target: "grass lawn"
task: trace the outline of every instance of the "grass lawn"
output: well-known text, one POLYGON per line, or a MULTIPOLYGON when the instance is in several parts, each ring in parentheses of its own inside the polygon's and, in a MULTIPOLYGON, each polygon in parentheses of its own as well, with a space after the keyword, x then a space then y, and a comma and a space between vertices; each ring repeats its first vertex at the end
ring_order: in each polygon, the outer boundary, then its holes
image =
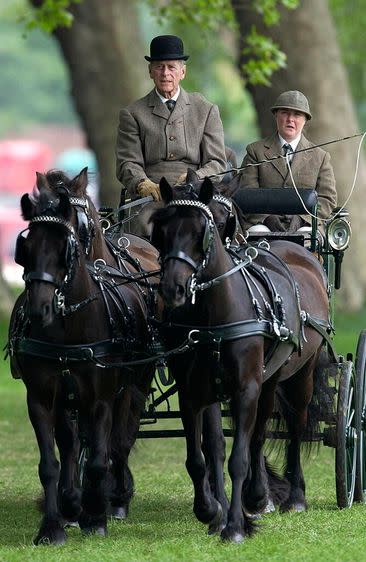
MULTIPOLYGON (((25 393, 22 382, 11 379, 8 362, 0 361, 0 368, 0 562, 36 561, 127 562, 171 562, 176 561, 193 562, 276 561, 280 562, 307 561, 343 562, 366 561, 366 505, 354 505, 351 509, 339 510, 336 505, 334 462, 334 450, 321 445, 319 450, 314 449, 304 464, 309 509, 306 513, 281 515, 277 513, 265 516, 259 525, 260 529, 256 536, 240 545, 223 544, 217 537, 208 537, 204 526, 197 522, 192 511, 192 487, 184 466, 185 452, 183 439, 145 439, 138 442, 132 455, 131 464, 135 479, 136 492, 127 522, 110 522, 108 538, 104 539, 96 537, 82 538, 78 529, 69 529, 67 546, 59 547, 33 547, 32 542, 40 517, 34 500, 39 496, 40 488, 37 471, 38 453, 34 435, 26 412, 25 393)), ((365 328, 365 311, 356 315, 336 315, 336 346, 339 353, 355 352, 359 332, 365 328)), ((0 343, 6 341, 6 324, 0 324, 0 343)))

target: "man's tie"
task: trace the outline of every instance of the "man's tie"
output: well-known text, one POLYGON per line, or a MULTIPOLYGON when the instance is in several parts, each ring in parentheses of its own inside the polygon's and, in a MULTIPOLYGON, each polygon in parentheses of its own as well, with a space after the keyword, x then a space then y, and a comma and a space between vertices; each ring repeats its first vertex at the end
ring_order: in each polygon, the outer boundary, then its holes
POLYGON ((282 146, 282 148, 284 156, 287 156, 288 162, 291 164, 293 157, 293 150, 290 144, 286 143, 282 146))
POLYGON ((170 112, 172 112, 175 106, 176 102, 175 100, 171 99, 169 99, 169 100, 165 102, 165 103, 168 108, 170 112))
POLYGON ((285 143, 282 148, 283 150, 284 155, 286 156, 287 154, 291 155, 293 152, 293 150, 290 144, 285 143))

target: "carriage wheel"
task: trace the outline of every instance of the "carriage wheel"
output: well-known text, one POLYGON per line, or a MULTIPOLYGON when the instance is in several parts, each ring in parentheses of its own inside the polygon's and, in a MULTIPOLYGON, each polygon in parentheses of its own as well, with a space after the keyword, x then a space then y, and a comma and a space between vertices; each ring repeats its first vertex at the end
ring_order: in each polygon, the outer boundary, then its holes
POLYGON ((357 403, 358 408, 357 415, 357 427, 358 431, 357 452, 356 479, 354 500, 361 502, 366 503, 366 330, 363 330, 360 335, 357 346, 355 365, 356 377, 357 403))
POLYGON ((353 503, 356 475, 357 445, 357 428, 355 380, 355 372, 353 364, 350 360, 340 364, 340 372, 337 409, 337 422, 336 431, 337 435, 336 452, 336 487, 337 503, 340 508, 350 507, 353 503))

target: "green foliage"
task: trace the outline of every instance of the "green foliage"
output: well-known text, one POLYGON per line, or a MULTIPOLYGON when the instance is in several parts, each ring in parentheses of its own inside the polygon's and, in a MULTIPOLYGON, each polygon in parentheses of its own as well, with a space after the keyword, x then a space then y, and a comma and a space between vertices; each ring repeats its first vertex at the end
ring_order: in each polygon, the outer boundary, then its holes
POLYGON ((278 4, 282 4, 285 8, 290 9, 294 9, 298 6, 299 0, 257 0, 252 3, 253 7, 258 13, 262 15, 264 22, 266 26, 270 26, 278 23, 280 18, 280 13, 278 8, 278 4))
POLYGON ((24 16, 24 21, 26 29, 31 30, 38 28, 48 33, 53 32, 58 27, 71 27, 73 20, 73 15, 68 9, 71 3, 80 3, 83 0, 44 0, 40 6, 36 8, 34 8, 29 16, 24 16))
MULTIPOLYGON (((246 62, 241 65, 244 80, 252 85, 261 85, 270 87, 273 73, 286 66, 286 55, 272 39, 266 35, 258 32, 255 26, 252 26, 251 30, 248 36, 243 38, 244 46, 242 52, 246 62)), ((298 5, 299 0, 257 0, 252 2, 253 9, 262 16, 264 25, 268 27, 278 24, 280 18, 279 5, 283 5, 287 9, 296 9, 298 5)))
POLYGON ((233 28, 235 23, 233 14, 229 0, 210 0, 210 3, 205 0, 179 0, 169 1, 162 5, 158 6, 155 0, 146 0, 152 11, 155 14, 160 25, 164 25, 170 22, 178 24, 191 24, 199 26, 203 33, 210 31, 217 31, 223 23, 233 28))
POLYGON ((285 53, 281 51, 276 43, 271 38, 258 33, 254 25, 252 27, 250 33, 245 40, 247 46, 243 48, 243 53, 248 61, 242 65, 243 73, 249 83, 255 85, 271 86, 271 77, 275 71, 286 66, 286 57, 285 53))

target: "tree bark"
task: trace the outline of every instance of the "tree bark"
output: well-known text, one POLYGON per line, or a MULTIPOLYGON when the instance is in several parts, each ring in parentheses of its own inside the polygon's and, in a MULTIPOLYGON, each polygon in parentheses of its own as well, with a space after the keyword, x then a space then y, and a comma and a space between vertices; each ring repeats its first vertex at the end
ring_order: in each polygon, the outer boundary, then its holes
MULTIPOLYGON (((118 206, 121 186, 115 176, 115 145, 118 122, 119 109, 146 92, 148 79, 147 64, 142 55, 143 48, 139 34, 136 8, 137 4, 128 0, 84 0, 80 3, 70 5, 70 10, 74 16, 72 28, 58 28, 54 33, 62 52, 66 64, 69 70, 70 82, 70 93, 84 129, 89 147, 95 152, 99 170, 100 198, 102 205, 114 207, 118 206)), ((29 0, 37 8, 44 0, 29 0)))
MULTIPOLYGON (((273 131, 274 125, 273 117, 269 108, 281 92, 288 90, 300 90, 308 97, 313 118, 306 126, 305 134, 315 143, 320 143, 349 136, 360 132, 348 84, 348 79, 338 46, 335 29, 326 0, 300 0, 299 7, 295 10, 281 9, 280 24, 269 28, 264 28, 261 18, 255 14, 247 0, 234 0, 233 6, 240 29, 241 41, 248 33, 253 24, 262 32, 270 36, 287 55, 287 67, 273 75, 271 88, 248 86, 258 115, 258 122, 262 135, 266 136, 273 131)), ((351 197, 346 206, 350 213, 353 235, 350 247, 346 252, 343 264, 342 279, 342 288, 336 300, 344 308, 357 310, 363 305, 366 286, 366 262, 362 258, 366 240, 366 232, 363 226, 363 199, 362 188, 366 179, 366 165, 364 157, 361 153, 357 183, 351 197)), ((343 205, 349 195, 355 171, 357 149, 361 138, 330 144, 324 148, 330 152, 337 182, 338 204, 343 205)))

